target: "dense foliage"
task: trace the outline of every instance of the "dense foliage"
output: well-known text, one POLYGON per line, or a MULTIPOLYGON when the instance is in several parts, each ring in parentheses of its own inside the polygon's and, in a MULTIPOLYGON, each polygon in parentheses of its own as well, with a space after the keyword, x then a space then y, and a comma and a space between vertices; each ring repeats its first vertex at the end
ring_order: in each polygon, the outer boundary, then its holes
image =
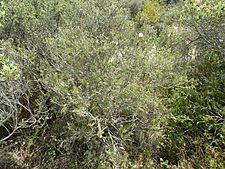
POLYGON ((0 168, 139 168, 223 168, 225 159, 225 67, 224 63, 225 47, 224 11, 225 3, 221 0, 189 1, 147 0, 143 1, 91 0, 78 0, 74 1, 60 0, 20 0, 2 0, 0 7, 0 138, 0 168))

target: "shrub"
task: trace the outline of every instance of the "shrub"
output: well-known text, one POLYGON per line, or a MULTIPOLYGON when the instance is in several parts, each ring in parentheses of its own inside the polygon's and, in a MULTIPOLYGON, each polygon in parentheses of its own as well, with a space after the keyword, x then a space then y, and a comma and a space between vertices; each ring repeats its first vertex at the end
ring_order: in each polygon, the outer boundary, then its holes
POLYGON ((168 159, 171 163, 175 163, 183 158, 192 161, 193 167, 198 168, 203 167, 208 168, 219 168, 224 165, 224 126, 224 75, 224 48, 223 43, 220 38, 225 36, 222 26, 224 19, 224 14, 221 10, 221 5, 222 1, 217 1, 212 8, 209 3, 205 2, 201 4, 196 5, 197 2, 191 4, 187 3, 184 7, 184 10, 182 16, 186 15, 188 18, 190 13, 186 12, 191 10, 194 16, 187 19, 186 17, 184 25, 188 25, 188 29, 193 31, 193 40, 186 41, 188 49, 186 53, 187 57, 181 66, 186 66, 187 68, 181 68, 181 75, 182 79, 186 79, 181 86, 176 86, 171 88, 168 101, 166 103, 172 116, 169 118, 163 143, 163 147, 166 152, 162 153, 164 159, 168 159), (205 8, 209 10, 204 11, 202 10, 198 11, 199 8, 205 8))
POLYGON ((21 72, 22 80, 17 82, 26 90, 21 95, 14 92, 18 99, 23 101, 22 107, 28 111, 28 117, 16 106, 21 121, 30 120, 30 127, 34 129, 47 126, 49 121, 53 121, 53 126, 57 126, 54 122, 63 116, 67 121, 61 128, 57 127, 56 132, 67 131, 64 137, 58 138, 54 132, 50 134, 48 150, 45 154, 49 157, 47 161, 54 161, 57 157, 58 150, 74 154, 69 159, 70 163, 78 168, 108 168, 112 166, 131 167, 135 163, 142 165, 148 165, 138 160, 145 158, 146 162, 153 144, 158 139, 154 131, 155 125, 158 125, 158 120, 162 115, 161 98, 157 97, 156 92, 160 95, 165 95, 161 89, 171 81, 173 68, 173 54, 165 48, 157 45, 154 41, 156 34, 151 28, 147 28, 141 32, 136 30, 134 21, 130 20, 130 14, 125 2, 109 1, 78 1, 74 2, 66 1, 50 1, 46 2, 41 1, 23 1, 17 6, 15 1, 5 1, 6 18, 2 21, 3 25, 1 31, 5 46, 5 54, 9 53, 21 72), (146 157, 141 157, 144 152, 146 157), (59 139, 53 140, 53 136, 59 139), (51 146, 53 141, 55 147, 51 146), (139 36, 140 32, 144 36, 139 36))
POLYGON ((146 23, 151 25, 156 23, 160 21, 161 15, 162 17, 163 12, 165 12, 165 6, 162 4, 157 0, 148 0, 147 2, 146 0, 143 6, 139 12, 137 16, 138 22, 143 23, 141 24, 146 24, 146 23))

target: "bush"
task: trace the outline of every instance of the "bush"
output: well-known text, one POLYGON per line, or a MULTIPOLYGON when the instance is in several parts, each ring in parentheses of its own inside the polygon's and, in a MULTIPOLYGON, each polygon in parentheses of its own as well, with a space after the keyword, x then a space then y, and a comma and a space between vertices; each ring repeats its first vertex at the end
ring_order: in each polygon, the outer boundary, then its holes
POLYGON ((2 36, 5 46, 5 53, 11 55, 21 74, 21 79, 18 84, 26 88, 22 95, 14 93, 22 101, 21 106, 29 112, 28 117, 24 115, 24 111, 16 108, 22 122, 28 119, 31 128, 36 129, 47 125, 52 121, 56 128, 44 133, 51 133, 51 137, 45 137, 50 144, 46 153, 49 158, 46 163, 47 167, 51 167, 49 161, 56 160, 58 149, 74 154, 74 157, 68 157, 71 164, 77 167, 94 168, 107 168, 111 166, 132 167, 132 164, 141 163, 135 165, 146 165, 138 161, 142 153, 150 154, 151 146, 157 139, 154 129, 158 119, 162 116, 162 108, 161 101, 156 94, 164 95, 161 89, 169 83, 172 78, 173 62, 173 56, 170 51, 157 45, 154 40, 156 32, 149 27, 141 32, 136 30, 134 21, 130 20, 130 14, 126 3, 113 1, 78 1, 74 2, 62 1, 23 1, 17 6, 15 1, 5 1, 5 18, 2 22, 2 36), (67 119, 66 123, 60 128, 53 122, 61 117, 67 119), (58 138, 55 134, 52 130, 59 132, 66 131, 65 137, 58 138), (53 136, 59 139, 53 141, 53 136), (166 75, 170 79, 165 79, 166 75))
POLYGON ((224 22, 224 13, 221 13, 221 5, 222 1, 217 1, 216 5, 211 8, 210 3, 204 2, 199 5, 186 3, 182 17, 186 14, 188 18, 190 14, 185 12, 192 10, 194 16, 184 20, 188 26, 193 31, 193 40, 187 41, 188 49, 186 54, 187 58, 181 66, 186 66, 186 69, 182 68, 178 70, 183 70, 180 76, 182 79, 186 79, 181 86, 173 87, 170 90, 169 98, 166 103, 172 116, 169 118, 163 143, 162 142, 165 151, 163 157, 164 159, 168 159, 171 163, 176 163, 181 159, 189 159, 192 163, 194 168, 219 168, 224 165, 224 138, 225 134, 224 127, 224 99, 224 53, 223 55, 224 47, 220 38, 220 37, 224 37, 224 32, 221 26, 224 22), (206 11, 201 10, 200 12, 196 9, 203 8, 209 9, 206 11), (217 7, 217 10, 213 9, 217 7))
MULTIPOLYGON (((182 3, 172 6, 167 6, 161 1, 145 1, 140 7, 140 11, 131 20, 132 11, 127 1, 79 0, 75 1, 57 0, 34 0, 26 1, 1 1, 0 26, 0 33, 2 53, 0 57, 0 84, 1 94, 0 115, 1 129, 0 142, 18 148, 23 157, 20 161, 20 165, 29 165, 29 167, 54 168, 145 168, 153 167, 170 168, 174 163, 178 167, 182 162, 187 161, 184 165, 197 168, 204 167, 219 168, 223 166, 224 136, 224 53, 223 28, 224 14, 221 7, 222 1, 217 0, 216 5, 211 8, 211 1, 203 2, 194 1, 182 3)), ((18 150, 11 148, 15 158, 18 150)))

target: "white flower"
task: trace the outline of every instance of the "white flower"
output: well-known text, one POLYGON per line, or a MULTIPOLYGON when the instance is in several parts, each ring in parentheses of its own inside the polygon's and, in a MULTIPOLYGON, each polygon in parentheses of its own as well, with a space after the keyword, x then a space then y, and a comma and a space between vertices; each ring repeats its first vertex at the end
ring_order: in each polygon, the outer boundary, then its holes
POLYGON ((141 32, 137 35, 141 38, 143 37, 143 33, 141 32))

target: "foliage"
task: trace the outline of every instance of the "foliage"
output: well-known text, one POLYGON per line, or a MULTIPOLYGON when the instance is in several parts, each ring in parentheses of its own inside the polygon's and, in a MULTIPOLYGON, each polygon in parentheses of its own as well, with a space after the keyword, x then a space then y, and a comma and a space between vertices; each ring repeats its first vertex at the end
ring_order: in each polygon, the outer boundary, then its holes
MULTIPOLYGON (((18 65, 29 90, 25 103, 20 103, 33 115, 28 118, 24 118, 24 111, 17 112, 21 117, 21 121, 35 119, 31 124, 32 129, 46 125, 49 118, 62 115, 72 117, 64 127, 68 132, 65 139, 70 145, 59 150, 75 154, 75 160, 74 164, 78 167, 104 168, 112 165, 125 167, 132 166, 131 158, 137 158, 143 149, 149 146, 151 131, 155 122, 161 115, 160 98, 155 97, 154 90, 158 90, 169 82, 164 77, 166 71, 171 76, 173 56, 170 52, 154 43, 149 41, 149 37, 156 35, 154 30, 148 29, 142 32, 143 37, 139 37, 139 32, 135 28, 135 23, 131 20, 125 3, 110 1, 79 1, 75 2, 61 1, 23 1, 17 6, 15 1, 6 1, 6 17, 3 21, 2 38, 11 45, 5 47, 6 54, 10 52, 13 58, 18 65), (134 150, 137 154, 132 155, 134 150)), ((47 153, 51 162, 56 156, 56 150, 50 148, 47 153)), ((24 100, 23 96, 17 99, 24 100)))
POLYGON ((4 56, 4 54, 0 54, 0 67, 1 65, 0 78, 2 79, 0 79, 2 82, 6 80, 8 80, 14 78, 14 80, 18 79, 19 78, 19 74, 20 74, 18 71, 18 69, 15 64, 11 63, 9 59, 4 56))
MULTIPOLYGON (((167 6, 170 2, 151 0, 141 1, 134 16, 128 1, 105 0, 79 0, 75 1, 59 0, 23 0, 19 2, 15 0, 2 0, 1 4, 0 23, 0 33, 2 53, 0 57, 0 81, 1 99, 0 138, 1 145, 20 147, 20 153, 26 156, 17 163, 31 167, 48 168, 170 168, 181 164, 195 168, 218 168, 223 166, 224 148, 224 72, 224 22, 223 2, 218 0, 199 2, 195 1, 179 3, 167 6)), ((10 149, 14 154, 16 149, 10 149)))
POLYGON ((171 88, 169 93, 169 98, 166 102, 171 113, 166 129, 166 134, 162 142, 164 149, 167 153, 164 153, 164 158, 174 163, 181 157, 186 158, 195 159, 192 165, 196 168, 219 168, 224 165, 224 138, 225 134, 224 125, 225 116, 224 111, 224 86, 224 52, 223 39, 221 42, 220 38, 225 36, 222 26, 224 19, 224 13, 221 13, 220 10, 214 10, 215 7, 221 8, 222 1, 218 1, 211 9, 212 4, 204 1, 202 4, 188 3, 184 6, 184 11, 182 11, 182 17, 185 16, 189 17, 190 9, 193 9, 193 17, 187 18, 184 19, 185 23, 193 32, 192 36, 193 40, 187 41, 188 45, 188 49, 186 54, 188 59, 181 66, 187 65, 188 69, 178 69, 182 71, 181 76, 187 80, 183 85, 171 88), (210 10, 203 10, 199 13, 197 8, 206 8, 210 10), (214 161, 212 165, 209 159, 214 161), (211 150, 216 150, 213 154, 211 150))
POLYGON ((156 23, 160 21, 161 16, 165 10, 165 6, 162 4, 157 0, 149 0, 145 1, 145 2, 143 6, 139 12, 137 16, 138 21, 145 24, 148 23, 146 24, 151 24, 156 23))

